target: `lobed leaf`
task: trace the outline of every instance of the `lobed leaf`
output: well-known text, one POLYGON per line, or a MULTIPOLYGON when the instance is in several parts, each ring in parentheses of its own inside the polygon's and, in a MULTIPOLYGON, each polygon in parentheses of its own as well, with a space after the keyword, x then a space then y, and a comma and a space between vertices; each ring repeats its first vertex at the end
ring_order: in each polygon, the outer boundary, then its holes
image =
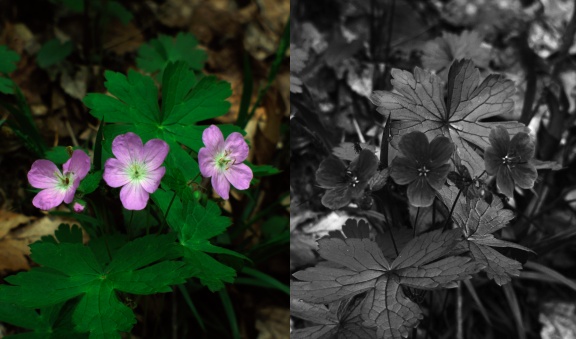
POLYGON ((430 139, 442 134, 450 138, 457 148, 457 155, 473 176, 479 176, 484 170, 484 162, 476 150, 482 150, 489 146, 488 138, 491 128, 496 125, 501 125, 514 134, 526 130, 525 125, 515 122, 480 122, 484 119, 507 113, 513 109, 514 104, 511 98, 514 92, 514 83, 498 75, 490 75, 480 83, 479 72, 470 60, 461 60, 453 63, 450 69, 447 88, 447 100, 444 99, 444 90, 440 77, 416 67, 413 74, 406 71, 394 69, 391 72, 393 78, 392 83, 397 93, 382 91, 375 91, 370 98, 382 115, 390 114, 393 121, 391 125, 392 145, 396 149, 401 136, 415 130, 426 133, 430 139))

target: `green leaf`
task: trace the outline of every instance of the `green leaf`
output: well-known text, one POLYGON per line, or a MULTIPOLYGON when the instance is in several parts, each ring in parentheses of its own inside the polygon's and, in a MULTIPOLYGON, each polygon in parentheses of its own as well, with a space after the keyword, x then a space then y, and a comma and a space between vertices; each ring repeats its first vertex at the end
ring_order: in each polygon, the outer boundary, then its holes
POLYGON ((198 42, 192 34, 188 33, 180 32, 176 37, 172 37, 164 35, 159 35, 158 38, 150 40, 147 44, 143 44, 138 51, 138 56, 136 60, 137 66, 147 72, 152 73, 158 72, 158 79, 163 79, 163 71, 170 62, 183 61, 187 67, 198 72, 203 69, 207 56, 205 51, 197 48, 198 42))
POLYGON ((24 307, 39 308, 56 304, 78 297, 79 301, 73 310, 72 319, 77 331, 90 333, 90 338, 120 338, 120 332, 129 332, 136 321, 133 311, 120 300, 116 291, 138 294, 151 294, 171 291, 170 285, 184 283, 190 275, 191 269, 182 262, 169 260, 178 256, 178 248, 172 235, 152 235, 140 238, 128 243, 116 250, 109 248, 107 242, 100 242, 98 251, 78 243, 65 243, 38 242, 31 245, 32 259, 41 266, 5 279, 12 285, 0 285, 0 302, 13 302, 24 307), (96 253, 105 253, 113 258, 109 263, 96 253))
POLYGON ((281 172, 279 169, 273 166, 267 165, 255 165, 249 162, 245 163, 252 169, 254 177, 260 177, 269 176, 277 174, 281 172))
POLYGON ((122 74, 108 71, 104 74, 107 80, 105 85, 112 96, 96 93, 88 94, 84 100, 92 115, 107 122, 103 132, 105 139, 103 143, 103 160, 111 156, 111 143, 116 136, 130 131, 139 135, 144 142, 154 138, 162 139, 170 145, 170 151, 166 161, 167 167, 180 170, 186 181, 193 180, 199 172, 198 165, 188 152, 180 146, 184 145, 197 153, 202 146, 202 133, 207 126, 196 126, 197 122, 219 116, 228 112, 230 104, 226 99, 231 95, 230 83, 219 81, 214 77, 203 77, 199 82, 183 61, 168 64, 164 77, 162 108, 158 107, 158 90, 151 78, 130 70, 127 77, 122 74))
POLYGON ((517 244, 497 239, 494 237, 493 233, 507 226, 509 222, 514 216, 511 210, 503 209, 502 201, 498 197, 494 197, 491 205, 480 199, 474 199, 468 202, 464 199, 459 200, 455 207, 453 215, 453 219, 458 226, 462 229, 473 259, 485 266, 484 270, 487 274, 489 278, 494 280, 499 286, 508 283, 513 276, 519 276, 522 265, 518 262, 512 259, 506 257, 490 247, 511 247, 526 251, 532 250, 517 244))
POLYGON ((9 94, 14 94, 15 83, 10 79, 2 76, 2 74, 6 75, 12 72, 16 69, 16 64, 20 59, 19 54, 11 50, 6 46, 0 44, 0 93, 9 94))
MULTIPOLYGON (((125 25, 131 21, 133 17, 132 13, 123 5, 117 1, 108 1, 101 4, 105 4, 104 5, 105 11, 106 12, 115 17, 122 23, 125 25)), ((100 4, 102 3, 98 1, 95 3, 100 4)))
POLYGON ((37 61, 38 65, 42 68, 47 68, 60 62, 66 59, 72 52, 74 47, 71 41, 67 41, 62 43, 57 38, 50 40, 44 44, 38 53, 37 57, 37 61))
POLYGON ((376 331, 374 327, 369 327, 363 326, 363 320, 361 316, 361 299, 355 298, 354 299, 330 304, 329 307, 321 304, 312 304, 304 302, 300 300, 291 300, 290 307, 291 315, 321 325, 312 326, 301 329, 294 330, 291 334, 291 338, 295 339, 322 338, 344 338, 355 339, 376 338, 376 331))
MULTIPOLYGON (((63 164, 70 159, 70 154, 69 154, 66 146, 55 146, 46 151, 45 154, 45 158, 53 162, 57 165, 59 165, 63 164)), ((74 147, 72 149, 74 150, 79 149, 83 149, 80 147, 74 147)))
POLYGON ((81 182, 79 186, 78 190, 84 193, 85 194, 89 194, 95 191, 98 187, 102 179, 103 172, 104 171, 101 170, 94 172, 87 175, 81 182))
POLYGON ((480 83, 480 73, 469 59, 453 62, 448 77, 448 92, 445 93, 440 77, 416 67, 413 74, 396 68, 391 71, 393 78, 392 83, 396 92, 380 91, 373 92, 371 99, 382 115, 390 114, 393 121, 391 125, 392 145, 396 150, 401 136, 415 130, 425 132, 430 140, 441 134, 450 138, 457 148, 457 155, 473 177, 479 176, 485 169, 482 157, 477 153, 476 149, 483 150, 490 145, 488 137, 492 126, 501 125, 507 129, 511 135, 527 130, 523 124, 516 122, 484 122, 480 120, 508 113, 513 109, 514 103, 511 98, 515 89, 514 83, 500 75, 490 75, 480 83))
POLYGON ((106 80, 105 86, 117 99, 107 95, 92 93, 87 95, 84 100, 85 105, 91 109, 91 114, 100 120, 104 119, 107 123, 112 122, 141 123, 159 123, 160 115, 158 104, 158 91, 152 79, 130 69, 127 77, 120 73, 110 71, 106 71, 104 75, 106 80))
POLYGON ((451 63, 455 60, 466 59, 471 59, 479 67, 486 68, 490 60, 490 49, 482 46, 483 39, 477 31, 464 31, 459 35, 443 32, 442 36, 426 43, 423 48, 422 62, 425 69, 435 70, 439 73, 448 69, 451 63))
POLYGON ((172 201, 173 193, 158 189, 151 197, 160 208, 164 214, 168 213, 167 221, 169 226, 176 232, 184 251, 184 258, 194 270, 192 275, 197 278, 212 291, 217 291, 224 287, 224 282, 233 282, 236 275, 235 270, 217 261, 205 253, 231 255, 243 259, 247 259, 245 256, 227 249, 213 245, 209 240, 223 233, 231 224, 230 219, 221 215, 220 208, 210 199, 205 207, 192 200, 183 202, 176 198, 172 201), (170 211, 167 210, 172 200, 170 211))
POLYGON ((16 70, 16 64, 20 59, 20 55, 14 51, 10 50, 6 45, 0 45, 0 73, 8 74, 16 70))
POLYGON ((410 328, 414 327, 423 316, 419 306, 404 295, 401 285, 423 289, 432 289, 444 287, 454 287, 458 281, 470 278, 480 267, 477 263, 466 257, 449 256, 462 236, 459 229, 443 233, 439 230, 423 234, 410 241, 391 264, 386 259, 377 243, 369 239, 330 237, 319 240, 319 255, 329 262, 295 273, 294 277, 300 280, 291 283, 291 297, 314 303, 329 303, 352 297, 364 292, 368 292, 362 304, 362 316, 366 326, 378 327, 378 337, 395 338, 406 337, 410 328))
POLYGON ((60 304, 40 309, 38 313, 35 309, 23 307, 16 303, 4 303, 0 302, 0 321, 16 326, 24 328, 33 331, 3 337, 8 339, 13 338, 47 339, 78 338, 88 338, 88 333, 79 333, 74 330, 69 318, 65 312, 64 304, 60 304))
POLYGON ((368 293, 362 306, 362 311, 367 317, 366 323, 372 325, 377 325, 377 338, 405 338, 409 335, 409 330, 417 325, 419 320, 423 318, 422 312, 417 304, 406 297, 401 287, 399 280, 396 276, 382 276, 377 282, 374 288, 368 293))

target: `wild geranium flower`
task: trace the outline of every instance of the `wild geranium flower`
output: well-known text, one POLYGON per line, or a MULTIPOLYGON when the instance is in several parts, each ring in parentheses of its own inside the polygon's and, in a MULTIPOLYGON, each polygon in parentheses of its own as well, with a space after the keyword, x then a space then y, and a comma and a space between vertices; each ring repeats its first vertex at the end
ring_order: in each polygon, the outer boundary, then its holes
POLYGON ((80 150, 75 150, 69 160, 63 164, 63 172, 61 172, 55 164, 48 160, 38 160, 33 163, 32 167, 27 176, 32 187, 43 189, 33 198, 33 205, 38 208, 44 210, 48 210, 57 206, 64 202, 68 204, 72 202, 76 191, 82 179, 86 176, 90 169, 90 159, 87 154, 80 150))
POLYGON ((253 175, 252 170, 246 165, 242 163, 247 157, 249 152, 249 147, 241 134, 237 132, 232 133, 224 140, 223 134, 217 126, 212 125, 204 130, 202 137, 203 142, 205 146, 199 150, 198 159, 202 176, 211 178, 212 185, 215 191, 225 200, 229 199, 230 184, 239 190, 244 190, 249 188, 253 175))
POLYGON ((347 166, 339 159, 332 157, 325 159, 320 165, 316 173, 316 179, 320 187, 328 189, 322 198, 322 204, 331 209, 338 209, 346 206, 354 199, 360 198, 363 194, 370 180, 376 173, 378 166, 378 159, 373 152, 367 149, 363 149, 357 157, 347 166))
POLYGON ((397 156, 392 162, 390 168, 390 175, 398 185, 408 185, 407 195, 411 204, 416 207, 424 207, 429 206, 433 203, 435 195, 435 190, 440 190, 446 181, 447 176, 452 166, 447 163, 451 157, 455 149, 453 143, 446 137, 441 136, 435 138, 430 144, 424 132, 414 131, 403 136, 399 143, 399 148, 404 157, 397 156))
POLYGON ((529 161, 533 158, 535 151, 535 146, 529 135, 523 132, 517 133, 510 141, 510 136, 508 130, 501 126, 497 126, 491 130, 489 138, 491 146, 487 147, 485 151, 485 166, 486 172, 490 175, 495 175, 498 188, 508 197, 513 197, 513 194, 515 185, 521 188, 527 189, 532 188, 538 175, 535 166, 529 161))
POLYGON ((112 152, 116 158, 111 158, 106 161, 104 171, 103 178, 110 187, 122 187, 120 194, 120 199, 125 209, 132 210, 141 210, 146 207, 150 194, 157 190, 161 180, 165 173, 165 167, 161 166, 165 159, 169 151, 169 147, 167 143, 159 139, 152 139, 143 145, 141 138, 133 133, 129 132, 123 135, 119 135, 112 141, 112 152))

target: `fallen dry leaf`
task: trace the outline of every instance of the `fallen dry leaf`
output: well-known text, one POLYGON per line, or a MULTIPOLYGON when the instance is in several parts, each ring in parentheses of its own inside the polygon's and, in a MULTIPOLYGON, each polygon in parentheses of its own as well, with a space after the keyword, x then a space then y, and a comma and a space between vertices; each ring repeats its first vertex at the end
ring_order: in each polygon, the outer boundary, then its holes
POLYGON ((0 210, 0 274, 4 274, 7 272, 13 272, 30 269, 30 265, 27 257, 30 253, 29 245, 38 240, 43 236, 49 235, 53 235, 55 230, 63 223, 72 224, 76 221, 72 219, 55 216, 46 216, 39 219, 34 218, 4 210, 0 210))
POLYGON ((290 325, 290 311, 288 308, 276 307, 266 307, 260 309, 257 311, 256 328, 259 332, 258 339, 278 339, 289 338, 290 334, 288 330, 290 325))

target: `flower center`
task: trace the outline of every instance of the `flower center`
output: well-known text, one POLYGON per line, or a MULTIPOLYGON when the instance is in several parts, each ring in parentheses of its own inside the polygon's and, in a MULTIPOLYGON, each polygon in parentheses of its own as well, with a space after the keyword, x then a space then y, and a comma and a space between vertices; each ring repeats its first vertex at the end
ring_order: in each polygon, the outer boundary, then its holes
POLYGON ((229 169, 230 167, 231 166, 235 164, 235 159, 230 156, 232 152, 231 150, 226 150, 222 153, 221 153, 215 157, 215 162, 217 167, 220 171, 224 171, 229 169))
POLYGON ((424 166, 418 169, 418 175, 420 176, 424 176, 426 177, 428 172, 430 172, 430 170, 429 170, 424 166))
POLYGON ((69 189, 72 185, 74 181, 74 173, 72 172, 67 172, 63 174, 63 175, 57 172, 55 172, 55 176, 57 177, 58 181, 57 188, 58 188, 65 191, 69 189))
POLYGON ((350 186, 355 187, 360 182, 358 178, 352 171, 348 170, 346 172, 346 176, 348 183, 349 181, 350 186))
POLYGON ((146 177, 147 173, 147 169, 146 168, 143 164, 137 163, 132 163, 128 168, 128 175, 131 181, 135 181, 138 182, 142 180, 146 177))

